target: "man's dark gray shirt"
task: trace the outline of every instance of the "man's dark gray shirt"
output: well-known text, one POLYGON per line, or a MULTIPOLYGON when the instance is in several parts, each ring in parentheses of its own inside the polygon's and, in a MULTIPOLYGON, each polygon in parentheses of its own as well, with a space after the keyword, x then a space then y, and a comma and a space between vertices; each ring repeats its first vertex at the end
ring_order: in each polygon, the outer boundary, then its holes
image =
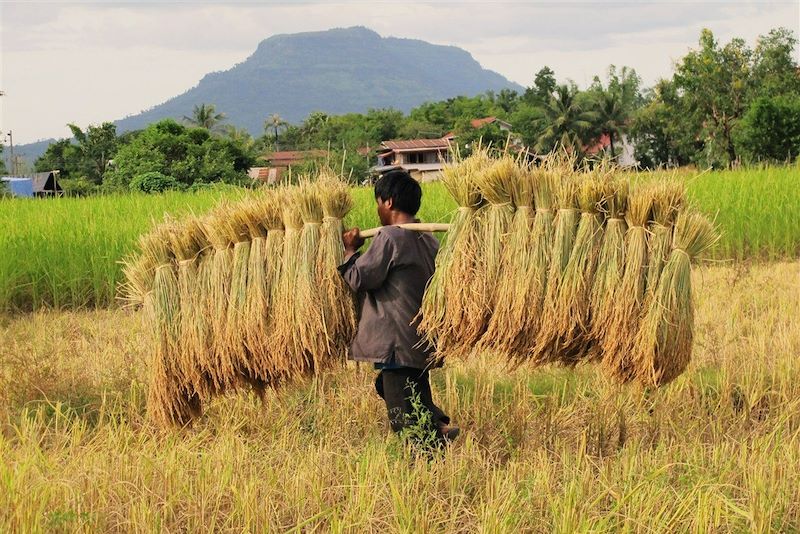
POLYGON ((431 234, 406 230, 393 226, 384 226, 377 234, 365 253, 354 255, 338 269, 348 285, 358 294, 361 310, 357 332, 350 351, 350 358, 359 361, 389 364, 394 354, 393 363, 400 366, 423 369, 429 366, 434 350, 421 344, 414 319, 418 314, 426 285, 434 272, 438 242, 431 234))

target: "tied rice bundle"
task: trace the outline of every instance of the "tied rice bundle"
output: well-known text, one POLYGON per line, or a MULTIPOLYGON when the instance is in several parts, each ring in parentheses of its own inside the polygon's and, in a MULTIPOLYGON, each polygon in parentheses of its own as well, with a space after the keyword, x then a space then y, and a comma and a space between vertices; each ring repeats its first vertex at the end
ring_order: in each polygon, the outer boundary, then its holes
POLYGON ((232 277, 233 255, 232 243, 236 240, 236 234, 231 235, 228 220, 231 209, 229 205, 223 203, 203 219, 204 232, 213 249, 199 269, 202 298, 210 327, 208 331, 209 351, 199 363, 213 391, 220 392, 234 385, 238 370, 236 354, 232 354, 226 335, 227 331, 228 303, 232 277))
POLYGON ((295 317, 294 326, 295 333, 299 336, 303 358, 300 363, 303 371, 319 370, 325 365, 330 365, 331 341, 322 306, 322 301, 317 280, 317 258, 319 250, 320 236, 323 214, 319 193, 314 184, 306 181, 298 188, 295 198, 296 208, 303 222, 297 256, 294 297, 296 301, 294 309, 297 313, 295 317))
POLYGON ((631 351, 643 310, 648 256, 646 224, 650 216, 653 203, 653 188, 640 186, 633 190, 629 198, 626 219, 628 228, 625 235, 625 265, 620 282, 613 294, 614 306, 607 319, 602 338, 602 367, 607 374, 623 383, 630 381, 633 377, 631 351))
POLYGON ((605 183, 598 176, 588 175, 581 180, 578 191, 578 202, 581 208, 581 214, 572 249, 561 279, 557 299, 555 303, 554 324, 556 337, 555 356, 563 364, 573 366, 586 354, 590 343, 589 332, 590 323, 589 308, 592 286, 603 235, 603 218, 601 211, 605 193, 605 183))
POLYGON ((675 220, 685 201, 685 190, 682 184, 676 180, 661 182, 653 191, 653 208, 652 221, 649 226, 648 244, 650 257, 647 272, 647 278, 648 284, 647 289, 648 295, 652 295, 658 284, 661 272, 671 251, 673 229, 675 220))
MULTIPOLYGON (((622 280, 625 266, 625 236, 627 225, 624 217, 627 209, 628 193, 628 183, 620 178, 606 182, 605 205, 607 219, 602 244, 597 262, 597 268, 591 294, 590 304, 591 326, 591 336, 597 348, 602 343, 609 326, 610 321, 617 304, 614 295, 622 280)), ((597 356, 602 356, 602 351, 598 350, 597 356)))
POLYGON ((516 208, 510 226, 506 242, 502 250, 500 270, 497 280, 496 300, 493 313, 490 317, 486 331, 481 339, 480 348, 494 351, 509 360, 514 343, 523 325, 525 316, 529 313, 528 288, 534 254, 531 230, 534 222, 534 194, 539 176, 538 172, 527 169, 511 182, 511 200, 516 208))
POLYGON ((477 248, 481 238, 481 229, 477 212, 483 201, 476 182, 476 175, 490 161, 487 151, 477 149, 472 155, 460 161, 446 165, 443 171, 442 183, 459 206, 436 258, 436 269, 426 288, 420 311, 418 330, 428 344, 436 347, 438 357, 454 356, 463 345, 461 327, 465 320, 467 309, 472 306, 474 299, 471 288, 476 275, 477 266, 474 252, 477 248))
POLYGON ((154 353, 151 362, 150 386, 148 393, 148 415, 153 421, 162 426, 173 424, 184 425, 190 422, 199 409, 199 400, 183 376, 180 366, 180 293, 173 253, 169 246, 172 233, 176 230, 173 222, 167 222, 158 226, 143 242, 143 252, 151 257, 158 265, 154 270, 152 292, 145 300, 145 316, 154 335, 154 353))
POLYGON ((246 319, 245 315, 247 302, 248 276, 248 267, 250 260, 250 250, 251 246, 246 215, 242 202, 231 206, 225 221, 226 226, 225 230, 232 248, 227 306, 224 328, 224 343, 228 354, 235 367, 238 374, 249 374, 250 368, 250 363, 246 347, 246 319))
POLYGON ((291 375, 301 374, 305 369, 304 363, 305 359, 304 348, 300 333, 297 329, 297 319, 305 312, 295 291, 301 264, 300 247, 303 224, 302 216, 296 204, 298 192, 298 186, 291 186, 283 189, 281 193, 282 201, 282 218, 285 231, 283 240, 282 263, 274 299, 271 308, 271 319, 273 339, 269 345, 282 353, 274 355, 273 361, 276 370, 282 374, 291 375))
POLYGON ((505 155, 489 164, 482 172, 476 174, 476 183, 483 197, 487 202, 479 215, 482 226, 482 234, 476 250, 477 263, 472 282, 474 289, 473 297, 465 314, 461 337, 461 354, 468 354, 477 343, 487 327, 498 296, 497 290, 501 266, 502 252, 514 214, 514 207, 511 201, 511 192, 515 183, 520 177, 520 170, 515 160, 505 155))
POLYGON ((268 324, 270 301, 270 283, 267 266, 277 258, 268 256, 266 243, 269 229, 279 217, 271 190, 246 202, 241 205, 247 225, 250 241, 249 261, 247 267, 245 311, 241 324, 243 339, 249 359, 248 374, 251 383, 259 394, 271 381, 272 375, 269 363, 269 349, 268 324))
POLYGON ((535 347, 541 325, 545 297, 548 284, 548 275, 554 244, 554 213, 552 209, 554 201, 555 182, 557 175, 550 168, 539 172, 534 182, 534 199, 536 210, 530 237, 529 251, 530 255, 523 286, 520 288, 528 306, 523 314, 513 343, 512 356, 520 363, 530 356, 535 347))
POLYGON ((691 279, 691 263, 716 243, 718 236, 712 224, 704 215, 691 211, 683 211, 678 215, 675 225, 673 248, 659 278, 653 297, 641 322, 634 349, 636 377, 643 386, 660 386, 670 382, 682 373, 690 361, 692 348, 694 315, 691 279))
POLYGON ((352 208, 353 202, 347 184, 331 172, 325 172, 320 177, 317 183, 319 187, 319 195, 322 206, 323 218, 320 234, 319 250, 316 267, 316 282, 318 286, 322 309, 325 314, 325 322, 331 337, 332 357, 344 357, 356 330, 356 318, 353 294, 338 272, 337 267, 342 264, 344 257, 344 249, 342 238, 344 231, 343 219, 352 208))
POLYGON ((555 322, 558 304, 559 293, 565 270, 569 262, 576 236, 579 214, 577 196, 578 188, 576 180, 562 169, 557 175, 561 176, 556 186, 556 201, 558 208, 555 218, 552 251, 550 262, 547 272, 547 284, 542 309, 542 319, 537 342, 530 350, 530 358, 537 364, 549 363, 555 360, 557 356, 557 347, 558 333, 555 322))
POLYGON ((265 349, 264 355, 266 359, 263 363, 264 367, 260 374, 270 378, 273 382, 285 378, 285 369, 282 363, 285 357, 285 351, 278 345, 274 345, 274 332, 277 322, 277 318, 281 311, 276 305, 279 301, 279 290, 282 272, 285 234, 282 215, 282 206, 285 194, 280 190, 273 190, 268 199, 268 208, 265 223, 268 231, 265 243, 265 257, 269 259, 266 264, 265 276, 267 287, 268 309, 265 331, 259 336, 258 341, 265 349))
POLYGON ((170 245, 177 261, 177 278, 180 306, 180 343, 177 349, 182 378, 202 397, 208 394, 206 390, 207 383, 197 362, 208 352, 207 337, 208 325, 200 297, 201 293, 197 291, 199 258, 206 247, 205 236, 201 219, 192 215, 178 223, 174 223, 174 230, 170 234, 170 245))

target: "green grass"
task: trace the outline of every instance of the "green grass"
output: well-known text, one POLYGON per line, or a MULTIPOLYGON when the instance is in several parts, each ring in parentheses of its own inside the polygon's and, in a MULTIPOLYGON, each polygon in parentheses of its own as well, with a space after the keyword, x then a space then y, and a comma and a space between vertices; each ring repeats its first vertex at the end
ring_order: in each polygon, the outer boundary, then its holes
MULTIPOLYGON (((202 213, 223 197, 234 198, 242 191, 222 190, 195 194, 181 193, 148 196, 135 195, 34 200, 0 199, 0 310, 26 310, 42 308, 106 307, 114 304, 118 284, 121 280, 120 259, 133 250, 138 236, 149 228, 153 218, 159 218, 165 213, 180 214, 192 209, 202 213)), ((723 235, 714 258, 734 260, 792 258, 800 257, 800 172, 795 168, 768 168, 761 170, 726 171, 697 174, 685 172, 690 199, 703 211, 715 217, 723 235)), ((439 183, 424 184, 423 205, 419 217, 429 222, 447 222, 456 205, 439 183)), ((354 192, 356 207, 347 218, 347 225, 367 228, 379 225, 371 190, 357 187, 354 192)))

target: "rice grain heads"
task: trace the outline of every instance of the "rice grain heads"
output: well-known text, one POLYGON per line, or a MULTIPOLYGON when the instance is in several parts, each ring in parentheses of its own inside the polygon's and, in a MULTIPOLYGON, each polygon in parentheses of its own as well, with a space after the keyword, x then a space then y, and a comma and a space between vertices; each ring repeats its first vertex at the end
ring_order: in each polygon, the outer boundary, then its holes
POLYGON ((634 364, 637 379, 643 386, 661 386, 671 381, 684 371, 691 358, 693 335, 694 309, 691 280, 691 263, 716 243, 719 237, 712 224, 705 216, 687 209, 679 214, 676 221, 672 251, 659 277, 652 300, 640 325, 634 348, 634 364))

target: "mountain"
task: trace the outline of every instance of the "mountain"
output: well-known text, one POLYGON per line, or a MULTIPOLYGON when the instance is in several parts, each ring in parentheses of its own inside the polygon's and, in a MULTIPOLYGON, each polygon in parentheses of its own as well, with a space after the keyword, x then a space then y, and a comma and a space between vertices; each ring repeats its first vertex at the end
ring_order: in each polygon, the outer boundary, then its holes
MULTIPOLYGON (((301 122, 311 111, 322 111, 332 114, 366 111, 371 108, 392 107, 406 112, 424 102, 440 100, 460 95, 472 96, 490 90, 510 88, 521 92, 523 88, 492 71, 484 69, 469 53, 459 47, 435 45, 419 40, 383 37, 363 26, 317 32, 277 35, 262 41, 252 55, 229 70, 206 74, 195 87, 144 112, 116 121, 119 132, 142 128, 154 121, 167 117, 180 118, 191 113, 194 105, 205 103, 214 104, 217 110, 226 114, 228 123, 245 128, 255 136, 263 133, 265 119, 274 112, 291 123, 301 122)), ((21 152, 31 159, 31 151, 20 145, 21 152)))

